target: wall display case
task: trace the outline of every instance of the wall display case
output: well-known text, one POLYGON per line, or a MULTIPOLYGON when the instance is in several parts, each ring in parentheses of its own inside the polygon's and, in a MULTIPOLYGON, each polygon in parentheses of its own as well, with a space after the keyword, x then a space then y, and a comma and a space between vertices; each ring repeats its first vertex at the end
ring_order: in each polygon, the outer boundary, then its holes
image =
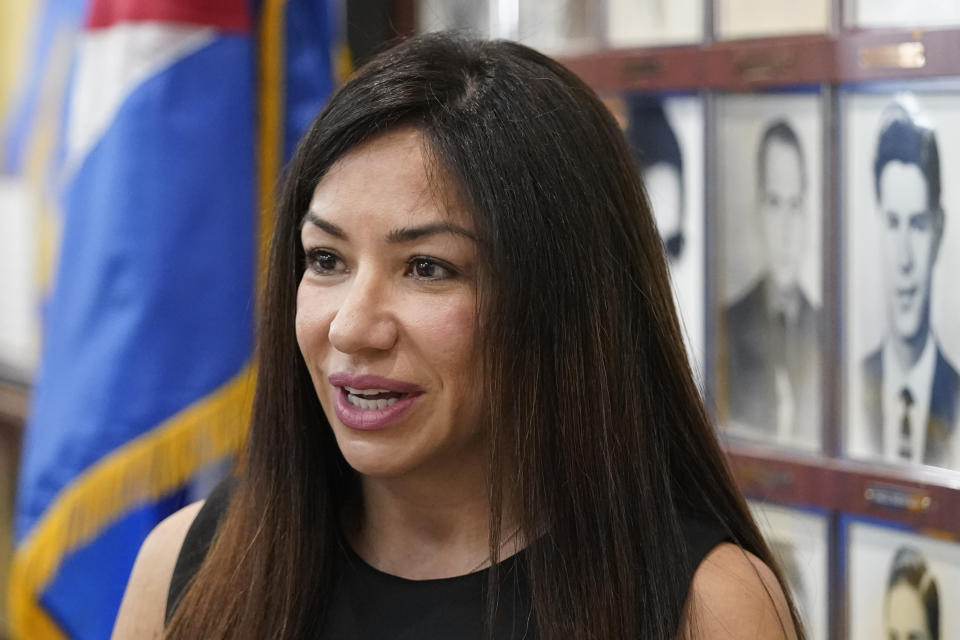
MULTIPOLYGON (((953 281, 960 272, 960 225, 951 222, 960 205, 949 177, 960 155, 960 28, 905 29, 903 16, 887 18, 900 29, 838 29, 856 19, 845 0, 799 9, 819 14, 805 26, 789 18, 791 35, 779 29, 729 29, 733 8, 753 14, 740 24, 763 22, 764 7, 748 9, 752 2, 706 2, 714 27, 697 46, 638 48, 626 40, 620 48, 567 58, 563 61, 600 93, 654 103, 670 92, 696 92, 704 104, 705 281, 700 297, 708 316, 706 324, 706 398, 724 432, 723 443, 739 486, 757 507, 758 522, 777 553, 788 547, 810 549, 795 575, 816 570, 818 577, 792 581, 811 636, 837 640, 899 636, 902 627, 886 628, 887 587, 896 564, 911 559, 900 547, 914 545, 944 593, 960 566, 960 505, 960 467, 954 459, 955 423, 945 419, 929 430, 929 416, 956 399, 951 385, 927 381, 939 408, 911 418, 911 460, 899 459, 872 441, 864 408, 862 370, 900 316, 926 316, 935 358, 959 368, 960 299, 953 281), (734 403, 755 402, 766 379, 730 394, 730 335, 748 326, 728 313, 770 271, 769 256, 760 224, 760 139, 777 119, 793 130, 799 145, 780 144, 779 175, 803 175, 804 198, 793 197, 794 210, 803 202, 813 214, 809 231, 783 234, 785 245, 805 248, 796 271, 799 285, 818 314, 820 374, 818 409, 810 411, 812 431, 785 436, 775 429, 730 420, 734 403), (932 216, 925 173, 899 157, 892 176, 915 182, 913 190, 901 185, 895 193, 918 201, 899 207, 920 216, 903 221, 881 208, 875 164, 883 125, 904 119, 936 141, 941 213, 932 216), (888 277, 915 276, 902 287, 886 286, 888 277), (814 592, 820 604, 809 604, 808 584, 826 585, 814 592), (929 441, 941 459, 921 459, 929 441), (883 262, 887 244, 901 260, 883 262), (803 163, 805 172, 785 169, 803 163)), ((960 637, 960 632, 944 619, 938 637, 960 637)), ((764 4, 787 17, 791 12, 775 2, 764 4)), ((780 561, 789 575, 794 562, 783 556, 780 561)), ((909 600, 899 588, 897 607, 909 600)), ((615 114, 627 113, 621 100, 615 114)))
POLYGON ((877 638, 917 639, 960 638, 960 612, 954 604, 960 594, 960 542, 921 534, 899 526, 856 518, 845 518, 842 530, 846 557, 846 596, 848 611, 845 636, 852 640, 873 640, 877 638))
POLYGON ((652 94, 629 92, 608 98, 608 104, 623 128, 641 170, 671 272, 674 293, 692 368, 702 378, 704 359, 704 260, 705 256, 704 183, 704 112, 702 99, 696 94, 652 94))
POLYGON ((844 267, 845 442, 847 455, 902 465, 931 465, 960 471, 960 296, 956 296, 960 261, 960 190, 950 177, 960 171, 960 83, 940 80, 896 85, 880 84, 851 86, 842 95, 845 226, 844 267))
POLYGON ((829 571, 828 563, 829 551, 829 520, 823 513, 792 508, 768 502, 747 501, 760 528, 785 574, 804 622, 809 640, 826 640, 828 636, 829 571))
POLYGON ((704 39, 704 0, 606 0, 606 40, 609 46, 620 47, 656 46, 699 43, 704 39))
POLYGON ((913 27, 935 28, 960 25, 960 4, 954 0, 914 0, 907 2, 900 0, 846 0, 844 8, 845 26, 852 28, 892 28, 913 27))
POLYGON ((714 7, 715 30, 718 39, 735 39, 806 33, 824 33, 831 27, 832 6, 830 0, 806 0, 799 2, 788 0, 715 0, 714 7))
POLYGON ((717 147, 715 151, 716 177, 717 276, 713 282, 718 288, 716 389, 721 422, 731 435, 809 450, 822 449, 821 392, 823 312, 821 282, 823 203, 823 166, 821 100, 819 91, 795 90, 763 93, 728 94, 718 97, 716 116, 717 147))

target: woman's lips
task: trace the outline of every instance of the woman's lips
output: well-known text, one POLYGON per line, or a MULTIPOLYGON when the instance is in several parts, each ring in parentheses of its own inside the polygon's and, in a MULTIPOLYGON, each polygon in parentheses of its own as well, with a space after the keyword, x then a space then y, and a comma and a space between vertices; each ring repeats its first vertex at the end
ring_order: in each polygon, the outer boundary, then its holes
POLYGON ((334 411, 339 420, 349 428, 360 430, 376 430, 386 428, 394 424, 410 411, 423 391, 418 385, 373 375, 359 375, 340 372, 329 375, 328 379, 334 387, 336 393, 334 411), (380 392, 374 395, 380 396, 379 402, 369 396, 374 394, 358 394, 359 391, 380 392), (383 399, 384 392, 391 395, 389 400, 383 399))
POLYGON ((340 387, 348 386, 355 389, 382 389, 393 392, 418 394, 423 392, 422 388, 415 384, 371 374, 353 374, 345 372, 334 372, 327 378, 333 386, 340 387))

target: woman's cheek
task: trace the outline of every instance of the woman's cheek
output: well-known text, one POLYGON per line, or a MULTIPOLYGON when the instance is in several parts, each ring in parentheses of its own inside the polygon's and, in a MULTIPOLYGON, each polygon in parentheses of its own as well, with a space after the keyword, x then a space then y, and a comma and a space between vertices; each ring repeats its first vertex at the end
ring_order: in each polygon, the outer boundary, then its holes
POLYGON ((315 292, 311 292, 308 287, 302 286, 298 289, 297 302, 297 309, 295 319, 295 331, 300 350, 308 364, 311 364, 311 355, 315 355, 314 351, 321 346, 325 340, 326 333, 323 327, 326 315, 315 292))
POLYGON ((419 340, 431 353, 435 366, 446 371, 445 377, 451 380, 472 375, 475 368, 473 364, 477 334, 476 311, 472 296, 469 301, 456 301, 434 307, 434 311, 421 321, 418 328, 419 340))

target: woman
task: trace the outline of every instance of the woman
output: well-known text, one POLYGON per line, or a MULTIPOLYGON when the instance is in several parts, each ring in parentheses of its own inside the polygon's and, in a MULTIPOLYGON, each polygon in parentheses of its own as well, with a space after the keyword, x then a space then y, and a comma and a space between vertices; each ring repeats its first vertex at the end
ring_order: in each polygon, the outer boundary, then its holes
POLYGON ((940 640, 939 597, 937 583, 922 554, 911 547, 901 547, 896 553, 892 563, 887 588, 884 612, 886 633, 885 637, 889 640, 940 640))
POLYGON ((159 636, 168 599, 167 638, 653 638, 798 637, 796 617, 768 551, 729 476, 686 360, 659 238, 630 151, 612 118, 589 88, 559 64, 521 45, 430 35, 403 43, 370 62, 335 94, 301 142, 289 168, 273 240, 259 350, 260 373, 245 464, 227 500, 220 491, 194 520, 198 504, 174 515, 150 535, 137 560, 115 629, 115 638, 159 636))

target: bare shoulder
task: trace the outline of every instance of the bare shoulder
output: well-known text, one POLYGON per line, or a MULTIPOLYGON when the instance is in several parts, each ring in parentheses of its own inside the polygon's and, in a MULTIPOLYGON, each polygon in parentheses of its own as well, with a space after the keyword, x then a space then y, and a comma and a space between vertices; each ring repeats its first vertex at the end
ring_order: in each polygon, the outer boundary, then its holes
POLYGON ((731 639, 747 638, 796 640, 797 632, 792 621, 785 595, 772 570, 756 556, 730 543, 723 543, 711 551, 696 570, 691 587, 687 614, 691 619, 692 638, 731 639))
POLYGON ((164 520, 153 529, 140 548, 126 588, 112 634, 112 640, 161 638, 163 631, 167 594, 178 555, 189 528, 203 504, 202 500, 181 509, 164 520))

